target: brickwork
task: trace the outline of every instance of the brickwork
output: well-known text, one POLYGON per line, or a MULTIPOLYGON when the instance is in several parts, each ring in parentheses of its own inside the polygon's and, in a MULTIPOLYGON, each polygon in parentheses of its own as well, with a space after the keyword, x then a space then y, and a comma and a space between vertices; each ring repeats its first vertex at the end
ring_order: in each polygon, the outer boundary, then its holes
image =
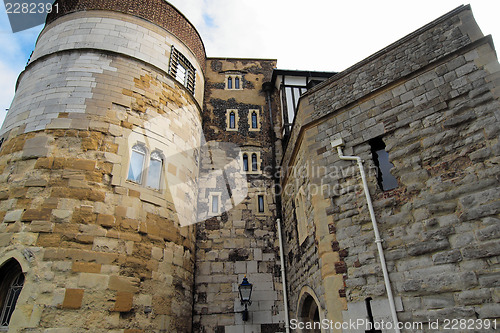
POLYGON ((147 20, 164 29, 179 39, 195 54, 198 61, 204 71, 206 56, 204 46, 200 36, 195 28, 186 18, 183 14, 179 12, 176 8, 166 1, 161 0, 145 1, 124 0, 116 1, 88 0, 57 0, 59 11, 48 14, 47 19, 48 24, 63 16, 74 12, 100 10, 117 12, 129 15, 133 15, 147 20))
MULTIPOLYGON (((309 218, 316 221, 309 237, 315 237, 323 280, 313 278, 316 267, 289 265, 290 290, 304 284, 300 280, 305 273, 312 277, 308 281, 321 298, 324 287, 327 317, 343 320, 366 316, 366 310, 357 310, 369 296, 380 303, 372 312, 376 320, 389 320, 384 298, 386 294, 372 228, 358 170, 353 162, 340 160, 330 143, 341 136, 345 142, 344 154, 360 156, 365 162, 365 168, 384 247, 393 291, 397 299, 399 321, 426 323, 430 320, 449 318, 499 318, 497 274, 499 204, 498 197, 497 163, 500 153, 498 139, 500 96, 497 88, 500 69, 490 38, 481 38, 468 7, 461 8, 335 77, 321 87, 309 92, 302 100, 299 113, 284 160, 289 169, 282 180, 284 185, 304 184, 309 190, 320 188, 318 201, 311 200, 309 218), (381 136, 394 168, 390 172, 399 180, 397 189, 383 192, 378 186, 369 140, 381 136), (328 303, 328 298, 337 296, 344 299, 342 317, 338 317, 341 310, 328 303), (293 174, 294 169, 307 167, 307 162, 312 165, 309 173, 293 174), (424 49, 438 40, 440 44, 429 52, 424 49), (345 282, 327 285, 330 277, 345 282), (398 59, 396 63, 385 64, 386 59, 398 59)), ((289 238, 287 254, 297 256, 301 250, 296 247, 292 195, 283 194, 285 220, 289 238)), ((292 293, 291 306, 296 302, 292 293)))

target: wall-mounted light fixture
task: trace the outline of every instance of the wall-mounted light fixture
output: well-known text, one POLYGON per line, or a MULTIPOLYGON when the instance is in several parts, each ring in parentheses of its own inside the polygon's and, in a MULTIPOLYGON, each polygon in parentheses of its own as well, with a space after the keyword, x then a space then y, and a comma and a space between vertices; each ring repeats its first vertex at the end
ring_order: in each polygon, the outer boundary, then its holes
POLYGON ((245 308, 243 312, 243 321, 247 321, 248 319, 248 305, 251 305, 251 297, 253 285, 252 284, 248 282, 248 280, 245 275, 243 279, 242 283, 238 286, 241 303, 241 304, 245 306, 245 308))

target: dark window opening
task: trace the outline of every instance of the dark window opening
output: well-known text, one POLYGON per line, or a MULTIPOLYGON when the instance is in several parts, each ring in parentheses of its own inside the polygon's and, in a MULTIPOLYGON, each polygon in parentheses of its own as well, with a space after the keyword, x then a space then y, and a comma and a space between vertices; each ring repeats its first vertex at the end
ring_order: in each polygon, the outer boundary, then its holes
POLYGON ((240 80, 237 76, 235 79, 235 89, 240 89, 240 80))
POLYGON ((230 114, 229 128, 234 129, 235 127, 235 113, 232 111, 230 114))
POLYGON ((0 269, 0 328, 4 328, 8 327, 18 299, 24 284, 24 276, 21 267, 17 261, 11 258, 8 262, 3 265, 0 269))
POLYGON ((376 138, 369 141, 371 150, 374 163, 377 169, 377 180, 380 187, 384 191, 392 190, 398 186, 398 182, 396 178, 389 172, 395 166, 389 162, 389 155, 385 148, 385 144, 381 138, 376 138))
POLYGON ((254 129, 258 128, 257 121, 257 114, 254 110, 254 112, 252 112, 251 119, 252 128, 254 129))
POLYGON ((258 212, 264 212, 264 196, 262 195, 258 195, 258 212))
POLYGON ((369 330, 365 330, 365 333, 380 333, 383 331, 374 329, 374 319, 373 317, 371 303, 372 299, 371 297, 367 297, 369 298, 365 299, 365 304, 367 312, 369 324, 369 330))
POLYGON ((248 160, 248 156, 247 154, 243 154, 243 171, 248 171, 249 169, 248 160))
POLYGON ((232 78, 230 77, 228 77, 227 83, 227 87, 228 89, 232 89, 232 78))
POLYGON ((257 155, 258 154, 254 153, 252 155, 252 171, 257 171, 258 166, 257 161, 257 155))

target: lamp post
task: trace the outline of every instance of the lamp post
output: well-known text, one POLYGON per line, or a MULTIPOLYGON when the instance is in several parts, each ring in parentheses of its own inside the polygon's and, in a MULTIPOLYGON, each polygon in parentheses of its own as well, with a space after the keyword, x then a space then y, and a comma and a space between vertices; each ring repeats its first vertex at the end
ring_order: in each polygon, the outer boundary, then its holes
POLYGON ((248 282, 248 280, 245 275, 242 282, 238 287, 241 304, 245 306, 245 308, 243 312, 243 321, 247 321, 248 319, 248 305, 251 305, 251 297, 252 289, 253 285, 252 284, 248 282))

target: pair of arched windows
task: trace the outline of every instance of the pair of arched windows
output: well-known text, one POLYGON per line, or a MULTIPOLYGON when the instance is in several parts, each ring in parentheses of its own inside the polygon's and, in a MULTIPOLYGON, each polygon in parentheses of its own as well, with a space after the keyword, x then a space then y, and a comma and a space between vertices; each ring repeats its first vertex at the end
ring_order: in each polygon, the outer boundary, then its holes
POLYGON ((163 157, 160 151, 153 151, 149 156, 148 164, 146 163, 147 153, 146 147, 140 144, 137 144, 132 147, 128 174, 127 179, 139 184, 143 184, 148 187, 158 190, 160 189, 161 180, 163 165, 163 157), (148 172, 145 172, 146 168, 148 172))
POLYGON ((237 75, 235 78, 234 76, 234 88, 233 85, 233 77, 228 77, 227 80, 227 89, 240 89, 240 79, 237 75))
MULTIPOLYGON (((250 124, 250 129, 257 129, 259 128, 258 119, 258 114, 256 110, 252 110, 254 111, 250 111, 250 119, 249 126, 250 124)), ((228 120, 229 124, 228 125, 228 129, 236 129, 237 127, 237 116, 236 112, 232 110, 229 114, 228 120)))
MULTIPOLYGON (((251 156, 251 171, 258 171, 258 157, 256 153, 252 153, 251 156)), ((243 171, 247 172, 250 171, 249 166, 249 155, 248 153, 244 153, 243 156, 243 171)))
POLYGON ((20 265, 16 260, 10 258, 0 269, 0 330, 8 328, 12 314, 13 314, 17 301, 23 287, 25 278, 20 265))

